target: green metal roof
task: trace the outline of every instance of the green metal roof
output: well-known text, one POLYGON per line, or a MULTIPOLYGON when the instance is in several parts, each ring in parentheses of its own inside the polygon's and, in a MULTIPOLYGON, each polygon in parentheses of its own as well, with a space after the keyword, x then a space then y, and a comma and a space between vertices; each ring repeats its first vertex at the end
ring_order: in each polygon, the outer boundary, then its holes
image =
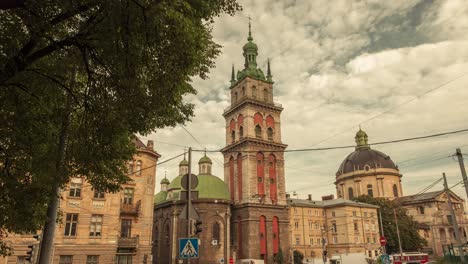
POLYGON ((158 193, 154 196, 154 204, 158 204, 163 202, 166 201, 167 193, 167 191, 162 191, 158 193))
POLYGON ((190 164, 188 162, 184 157, 184 161, 183 159, 179 164, 179 166, 187 166, 190 164))
POLYGON ((178 176, 172 180, 172 181, 169 185, 167 189, 169 190, 174 189, 180 189, 181 187, 181 180, 183 175, 180 175, 178 176))
POLYGON ((205 155, 206 156, 204 156, 200 159, 198 163, 200 164, 204 163, 207 163, 212 164, 212 162, 210 158, 205 155))
POLYGON ((162 179, 160 183, 161 184, 170 184, 170 182, 166 177, 162 179))

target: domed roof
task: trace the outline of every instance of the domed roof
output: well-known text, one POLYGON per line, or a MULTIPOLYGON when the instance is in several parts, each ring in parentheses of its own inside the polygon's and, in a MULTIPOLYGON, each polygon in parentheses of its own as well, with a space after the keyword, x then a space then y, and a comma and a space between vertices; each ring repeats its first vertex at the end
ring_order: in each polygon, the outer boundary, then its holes
POLYGON ((199 160, 198 164, 207 163, 212 164, 212 162, 210 158, 206 156, 206 153, 205 156, 204 156, 199 160))
POLYGON ((345 160, 341 164, 336 174, 339 175, 348 173, 352 172, 356 170, 365 170, 367 165, 369 169, 386 168, 398 170, 397 166, 394 163, 389 156, 379 151, 371 149, 370 146, 366 148, 359 148, 347 156, 345 160))
POLYGON ((170 184, 170 181, 165 177, 161 180, 160 184, 170 184))
MULTIPOLYGON (((198 195, 199 198, 221 199, 230 200, 230 195, 228 187, 226 183, 218 177, 208 174, 198 174, 198 185, 194 190, 199 192, 198 195)), ((175 189, 182 189, 181 184, 181 180, 184 175, 180 175, 173 179, 171 183, 168 187, 168 190, 175 189)))
POLYGON ((258 50, 258 46, 253 42, 252 41, 248 41, 243 47, 243 50, 258 50))
POLYGON ((368 138, 367 134, 362 130, 360 128, 355 137, 356 146, 356 150, 347 156, 345 160, 341 164, 335 176, 337 176, 359 170, 373 169, 384 168, 398 170, 398 168, 390 158, 389 156, 379 151, 371 149, 368 143, 368 138))
POLYGON ((188 161, 184 158, 179 164, 179 166, 188 166, 189 165, 188 161))
POLYGON ((166 201, 167 193, 167 191, 162 191, 158 193, 154 196, 154 204, 158 204, 163 202, 166 201))

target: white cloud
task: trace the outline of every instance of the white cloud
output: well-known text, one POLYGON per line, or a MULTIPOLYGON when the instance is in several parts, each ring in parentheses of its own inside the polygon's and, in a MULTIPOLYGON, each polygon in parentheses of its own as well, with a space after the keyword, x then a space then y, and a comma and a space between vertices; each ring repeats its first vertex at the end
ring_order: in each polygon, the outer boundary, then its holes
MULTIPOLYGON (((198 148, 219 149, 225 146, 225 122, 221 112, 230 104, 228 88, 232 63, 238 69, 243 67, 242 46, 246 43, 248 15, 252 16, 253 37, 259 48, 258 64, 265 70, 267 58, 270 57, 275 84, 275 97, 285 109, 282 115, 282 136, 289 149, 322 146, 353 145, 355 133, 360 122, 369 135, 370 143, 461 129, 467 126, 468 75, 416 99, 420 95, 468 72, 468 41, 466 37, 468 10, 465 1, 442 1, 428 5, 420 1, 298 1, 242 1, 245 10, 235 17, 223 16, 216 20, 213 33, 216 41, 223 45, 223 53, 216 61, 216 68, 212 70, 209 80, 193 80, 199 95, 186 99, 196 104, 195 118, 186 127, 200 143, 202 148, 180 127, 163 129, 148 137, 160 141, 198 148), (368 119, 390 109, 391 111, 372 120, 368 119), (453 12, 462 14, 453 16, 453 12)), ((459 135, 374 147, 390 155, 397 164, 401 163, 405 195, 417 192, 441 175, 444 170, 449 177, 449 185, 457 182, 458 164, 450 159, 431 161, 452 154, 456 147, 464 146, 468 154, 468 133, 459 135)), ((286 158, 287 191, 298 190, 299 194, 313 193, 314 199, 335 192, 334 182, 336 169, 352 149, 321 152, 287 153, 286 158)), ((156 142, 156 148, 163 156, 162 161, 183 152, 183 147, 156 142)), ((176 177, 178 160, 158 166, 158 183, 167 169, 169 179, 176 177)), ((214 174, 223 178, 222 155, 214 152, 214 174)), ((195 153, 193 161, 197 163, 203 153, 195 153)))

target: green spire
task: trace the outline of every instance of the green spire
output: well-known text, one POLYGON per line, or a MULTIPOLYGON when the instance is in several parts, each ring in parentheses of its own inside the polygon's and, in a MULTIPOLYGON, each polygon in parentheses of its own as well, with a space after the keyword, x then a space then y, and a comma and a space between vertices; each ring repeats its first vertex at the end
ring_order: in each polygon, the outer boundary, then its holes
POLYGON ((251 33, 251 19, 249 15, 248 20, 249 18, 249 34, 247 39, 250 43, 253 39, 251 33))
POLYGON ((369 147, 368 141, 368 137, 366 133, 366 132, 363 131, 359 125, 359 130, 356 134, 355 139, 356 144, 356 149, 370 148, 369 147))
POLYGON ((243 70, 238 72, 237 76, 237 80, 240 80, 247 76, 262 80, 266 80, 264 74, 261 69, 257 69, 257 63, 256 58, 258 54, 258 49, 257 45, 253 41, 253 37, 252 37, 250 17, 249 18, 249 33, 247 38, 248 42, 243 46, 243 55, 245 59, 244 68, 243 70))
POLYGON ((232 71, 231 78, 230 83, 231 81, 231 85, 235 83, 236 82, 235 77, 234 63, 232 66, 232 71))
POLYGON ((272 82, 272 76, 271 74, 270 61, 268 57, 267 70, 267 74, 266 78, 267 76, 267 81, 272 82))

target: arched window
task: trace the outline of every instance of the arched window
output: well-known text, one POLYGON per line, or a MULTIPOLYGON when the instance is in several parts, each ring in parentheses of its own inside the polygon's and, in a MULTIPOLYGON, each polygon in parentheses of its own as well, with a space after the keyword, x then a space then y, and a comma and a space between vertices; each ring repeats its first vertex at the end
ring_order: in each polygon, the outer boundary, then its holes
POLYGON ((264 100, 267 101, 268 101, 268 93, 267 89, 265 89, 263 90, 264 96, 264 100))
POLYGON ((217 222, 216 221, 213 225, 212 236, 212 240, 217 240, 219 244, 220 238, 220 224, 217 222))
POLYGON ((231 131, 231 142, 234 143, 235 141, 235 131, 233 131, 235 130, 231 131))
POLYGON ((238 98, 238 95, 236 91, 234 94, 234 102, 237 102, 238 98))
POLYGON ((420 206, 419 205, 418 210, 420 214, 424 214, 425 213, 424 210, 424 206, 420 206))
POLYGON ((259 230, 260 246, 260 254, 264 256, 266 258, 267 251, 267 247, 266 228, 266 217, 262 215, 263 216, 260 216, 259 230))
POLYGON ((244 137, 243 132, 243 128, 241 125, 239 128, 239 138, 243 138, 244 137))
POLYGON ((257 165, 257 193, 259 197, 259 198, 263 200, 265 194, 264 183, 264 177, 265 173, 264 166, 264 156, 262 152, 258 152, 256 155, 257 165))
POLYGON ((278 254, 279 250, 279 222, 278 217, 274 216, 273 219, 272 225, 273 241, 273 253, 274 255, 278 254))
POLYGON ((136 162, 136 174, 140 176, 141 174, 142 167, 142 163, 140 160, 136 162))
POLYGON ((368 185, 367 186, 367 190, 368 196, 373 197, 373 188, 371 184, 370 184, 368 185))
POLYGON ((252 89, 252 97, 255 99, 257 96, 257 91, 256 86, 253 86, 252 89))
POLYGON ((229 184, 230 190, 231 200, 234 200, 234 168, 235 164, 234 159, 232 156, 229 161, 229 184))
POLYGON ((393 187, 393 193, 394 197, 399 197, 398 194, 398 189, 396 184, 394 184, 393 187))
POLYGON ((348 188, 348 197, 350 200, 354 198, 353 188, 349 187, 351 188, 348 188))
POLYGON ((134 161, 130 161, 128 165, 128 170, 129 174, 133 174, 134 170, 134 161))
POLYGON ((273 130, 270 126, 267 130, 267 132, 268 140, 272 141, 273 139, 273 130))
POLYGON ((242 179, 243 175, 242 160, 242 155, 239 153, 237 157, 237 182, 238 200, 241 201, 242 201, 243 196, 242 195, 242 179))
POLYGON ((257 138, 262 138, 262 130, 260 126, 261 125, 256 125, 255 130, 256 139, 257 138))
POLYGON ((245 96, 245 87, 242 87, 242 96, 245 96))
POLYGON ((269 167, 268 170, 270 183, 269 186, 270 194, 270 198, 273 204, 276 204, 278 199, 277 196, 277 187, 276 168, 276 157, 272 154, 270 154, 268 158, 269 167))
POLYGON ((170 227, 169 223, 166 223, 164 231, 164 234, 165 244, 168 245, 170 244, 170 227))

